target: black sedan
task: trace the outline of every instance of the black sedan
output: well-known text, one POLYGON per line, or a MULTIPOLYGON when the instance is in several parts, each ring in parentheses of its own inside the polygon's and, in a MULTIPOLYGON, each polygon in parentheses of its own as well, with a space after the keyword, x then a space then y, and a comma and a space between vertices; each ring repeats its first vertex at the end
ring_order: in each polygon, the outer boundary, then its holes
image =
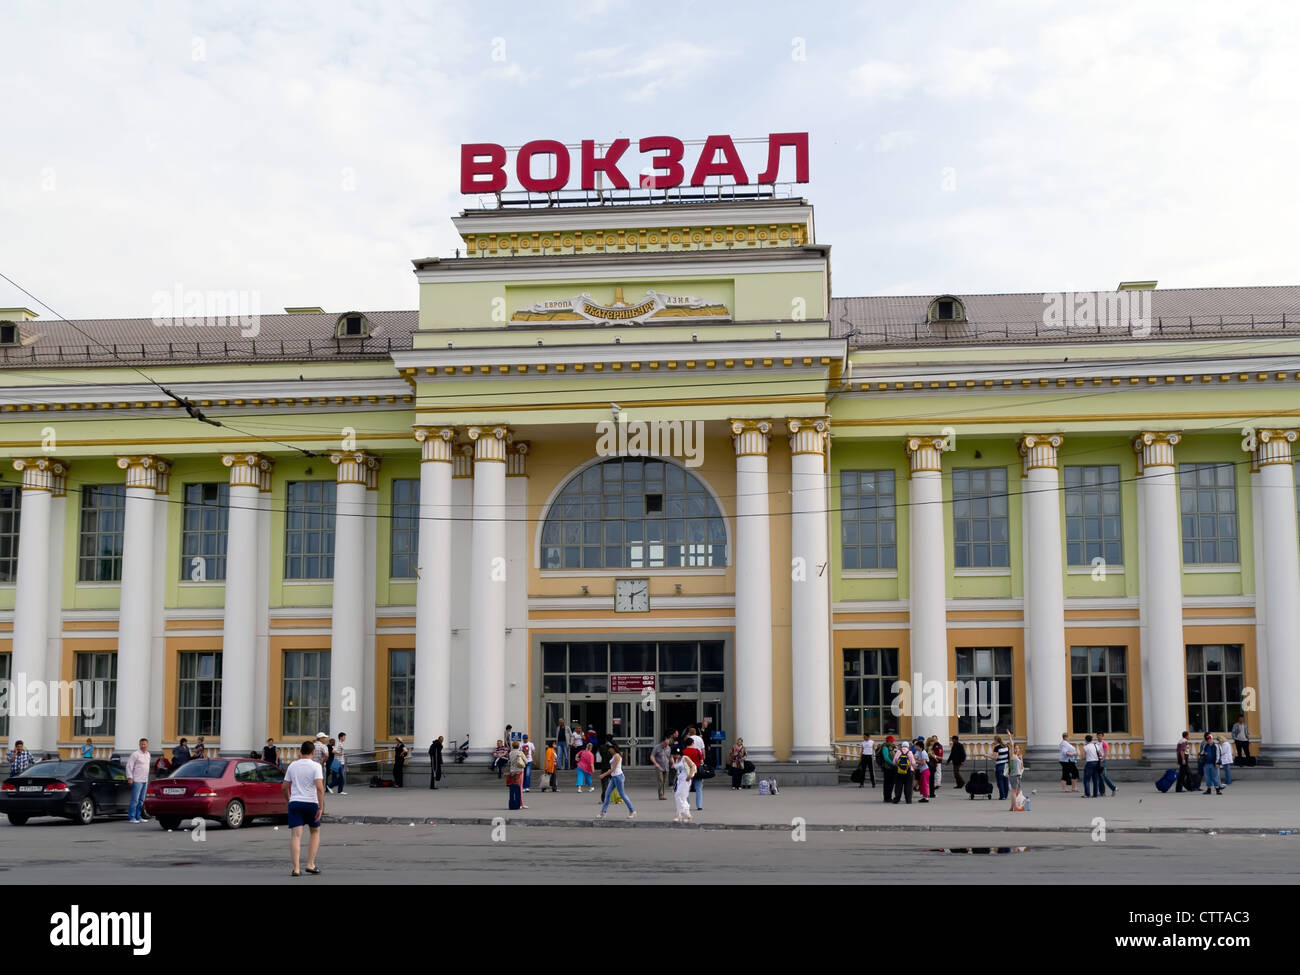
POLYGON ((123 766, 99 760, 57 760, 39 763, 4 781, 0 786, 0 812, 6 814, 10 823, 16 826, 24 825, 31 817, 50 816, 66 818, 83 825, 89 825, 96 816, 124 814, 129 812, 131 790, 123 766))

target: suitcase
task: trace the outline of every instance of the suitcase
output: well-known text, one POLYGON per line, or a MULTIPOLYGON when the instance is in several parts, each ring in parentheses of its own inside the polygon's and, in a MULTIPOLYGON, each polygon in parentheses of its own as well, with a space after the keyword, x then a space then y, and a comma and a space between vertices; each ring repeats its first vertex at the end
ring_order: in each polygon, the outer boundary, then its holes
POLYGON ((1184 787, 1186 791, 1195 792, 1200 790, 1203 780, 1203 776, 1199 773, 1189 772, 1188 771, 1187 780, 1184 787))
POLYGON ((742 788, 751 788, 757 784, 757 777, 756 772, 747 772, 742 775, 741 780, 742 788))
POLYGON ((852 783, 857 784, 863 784, 865 777, 865 772, 863 767, 860 765, 852 771, 850 778, 852 783))
POLYGON ((1155 783, 1157 790, 1162 793, 1167 793, 1174 785, 1177 780, 1177 769, 1168 769, 1155 783))
POLYGON ((966 784, 965 789, 972 800, 978 795, 992 799, 993 788, 987 770, 980 770, 972 772, 966 784))

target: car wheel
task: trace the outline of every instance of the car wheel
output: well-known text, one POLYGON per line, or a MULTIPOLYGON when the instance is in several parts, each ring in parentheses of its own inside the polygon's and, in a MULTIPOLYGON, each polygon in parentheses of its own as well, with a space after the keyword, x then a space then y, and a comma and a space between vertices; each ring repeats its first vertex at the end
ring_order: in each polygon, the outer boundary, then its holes
POLYGON ((86 797, 81 800, 75 821, 81 825, 88 825, 93 822, 95 814, 95 805, 93 799, 86 797))
POLYGON ((21 826, 26 824, 29 818, 27 815, 19 814, 9 814, 8 819, 9 823, 14 826, 21 826))
POLYGON ((164 817, 157 817, 160 827, 168 831, 172 831, 180 827, 181 818, 173 816, 166 816, 164 817))
POLYGON ((239 800, 234 800, 230 802, 226 808, 223 820, 226 827, 232 829, 237 829, 243 826, 245 821, 245 808, 243 803, 239 800))

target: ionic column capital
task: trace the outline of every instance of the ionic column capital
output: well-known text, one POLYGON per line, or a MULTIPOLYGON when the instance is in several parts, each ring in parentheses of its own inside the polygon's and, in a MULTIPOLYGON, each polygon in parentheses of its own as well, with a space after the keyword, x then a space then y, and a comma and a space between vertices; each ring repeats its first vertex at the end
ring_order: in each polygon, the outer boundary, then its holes
POLYGON ((1300 437, 1300 432, 1295 429, 1285 429, 1272 428, 1256 431, 1256 446, 1252 458, 1253 462, 1252 469, 1256 469, 1274 464, 1291 465, 1293 461, 1293 453, 1291 445, 1300 437))
POLYGON ((513 442, 513 437, 509 428, 503 425, 494 426, 469 426, 466 431, 468 438, 474 444, 474 462, 488 461, 506 463, 507 445, 513 442))
POLYGON ((264 455, 256 453, 239 453, 222 455, 222 464, 230 469, 229 486, 255 487, 260 491, 269 491, 271 474, 274 466, 274 460, 264 455))
POLYGON ((506 445, 506 471, 507 477, 527 477, 527 459, 530 447, 530 443, 526 441, 514 441, 506 445))
POLYGON ((421 462, 452 463, 456 435, 455 427, 424 427, 416 426, 414 430, 414 437, 422 446, 421 462))
POLYGON ((1138 457, 1138 473, 1142 475, 1148 467, 1175 467, 1174 448, 1181 440, 1181 434, 1176 432, 1145 431, 1134 438, 1133 447, 1138 457))
POLYGON ((12 461, 14 469, 23 474, 22 487, 24 491, 41 491, 51 493, 53 497, 66 497, 66 487, 67 475, 70 465, 65 461, 55 458, 42 456, 33 458, 17 458, 12 461))
POLYGON ((1031 470, 1039 468, 1058 470, 1058 450, 1065 440, 1062 434, 1025 434, 1017 441, 1018 450, 1023 460, 1023 472, 1026 477, 1031 470))
POLYGON ((128 455, 117 457, 117 466, 126 472, 126 481, 125 485, 127 489, 138 488, 151 489, 160 494, 168 493, 171 464, 169 460, 151 455, 128 455))
POLYGON ((813 417, 809 418, 788 418, 786 422, 792 455, 809 454, 824 455, 830 425, 828 417, 813 417))
POLYGON ((341 484, 361 484, 368 490, 376 490, 380 458, 367 450, 331 452, 330 459, 336 466, 336 483, 341 484))
POLYGON ((453 479, 461 478, 468 479, 473 478, 474 453, 475 449, 473 444, 465 443, 459 443, 453 447, 453 479))
POLYGON ((906 438, 904 445, 910 461, 910 474, 914 475, 921 472, 942 472, 942 454, 948 444, 944 435, 923 435, 906 438))
POLYGON ((730 425, 736 456, 766 456, 770 445, 770 434, 774 425, 768 419, 732 419, 730 425))

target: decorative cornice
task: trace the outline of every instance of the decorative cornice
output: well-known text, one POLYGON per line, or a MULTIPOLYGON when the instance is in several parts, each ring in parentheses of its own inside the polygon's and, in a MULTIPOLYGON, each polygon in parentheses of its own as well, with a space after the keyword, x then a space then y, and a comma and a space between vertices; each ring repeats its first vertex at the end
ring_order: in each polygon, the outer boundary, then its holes
POLYGON ((1018 441, 1018 450, 1023 460, 1023 474, 1028 475, 1029 471, 1040 468, 1058 470, 1058 450, 1065 440, 1062 434, 1025 434, 1018 441))
POLYGON ((13 460, 13 468, 23 474, 22 487, 24 491, 41 491, 51 493, 53 497, 66 497, 66 485, 69 463, 60 459, 43 456, 31 458, 18 458, 13 460))
POLYGON ((830 424, 828 416, 804 418, 788 418, 786 422, 792 455, 813 454, 824 456, 830 424))
POLYGON ((126 489, 139 488, 151 489, 160 494, 166 494, 169 490, 171 464, 169 460, 152 455, 130 455, 117 457, 117 466, 126 472, 126 489))
POLYGON ((222 455, 222 464, 230 469, 230 486, 254 487, 262 491, 264 481, 268 486, 275 460, 258 453, 239 453, 222 455))
POLYGON ((1138 475, 1143 474, 1148 467, 1174 467, 1175 463, 1173 448, 1182 440, 1181 433, 1171 432, 1144 431, 1133 440, 1133 447, 1138 457, 1138 475))
POLYGON ((474 446, 474 459, 476 463, 485 461, 505 463, 506 459, 506 447, 514 440, 511 432, 504 424, 494 426, 471 426, 467 428, 467 435, 474 446))
POLYGON ((380 458, 364 450, 341 452, 330 453, 330 461, 337 466, 336 479, 338 484, 361 484, 368 490, 376 490, 380 458))
POLYGON ((1293 461, 1293 454, 1291 446, 1300 436, 1300 432, 1295 429, 1285 429, 1271 428, 1258 430, 1256 435, 1257 445, 1252 458, 1254 464, 1252 469, 1277 464, 1291 465, 1293 461))
POLYGON ((773 425, 769 419, 732 419, 730 425, 736 456, 767 456, 770 443, 770 435, 773 425))
POLYGON ((455 427, 445 426, 437 427, 414 427, 414 437, 422 445, 421 461, 452 463, 456 432, 455 427))
POLYGON ((942 455, 947 443, 946 437, 942 435, 909 436, 905 441, 904 446, 910 460, 910 474, 914 475, 921 472, 942 472, 942 455))

